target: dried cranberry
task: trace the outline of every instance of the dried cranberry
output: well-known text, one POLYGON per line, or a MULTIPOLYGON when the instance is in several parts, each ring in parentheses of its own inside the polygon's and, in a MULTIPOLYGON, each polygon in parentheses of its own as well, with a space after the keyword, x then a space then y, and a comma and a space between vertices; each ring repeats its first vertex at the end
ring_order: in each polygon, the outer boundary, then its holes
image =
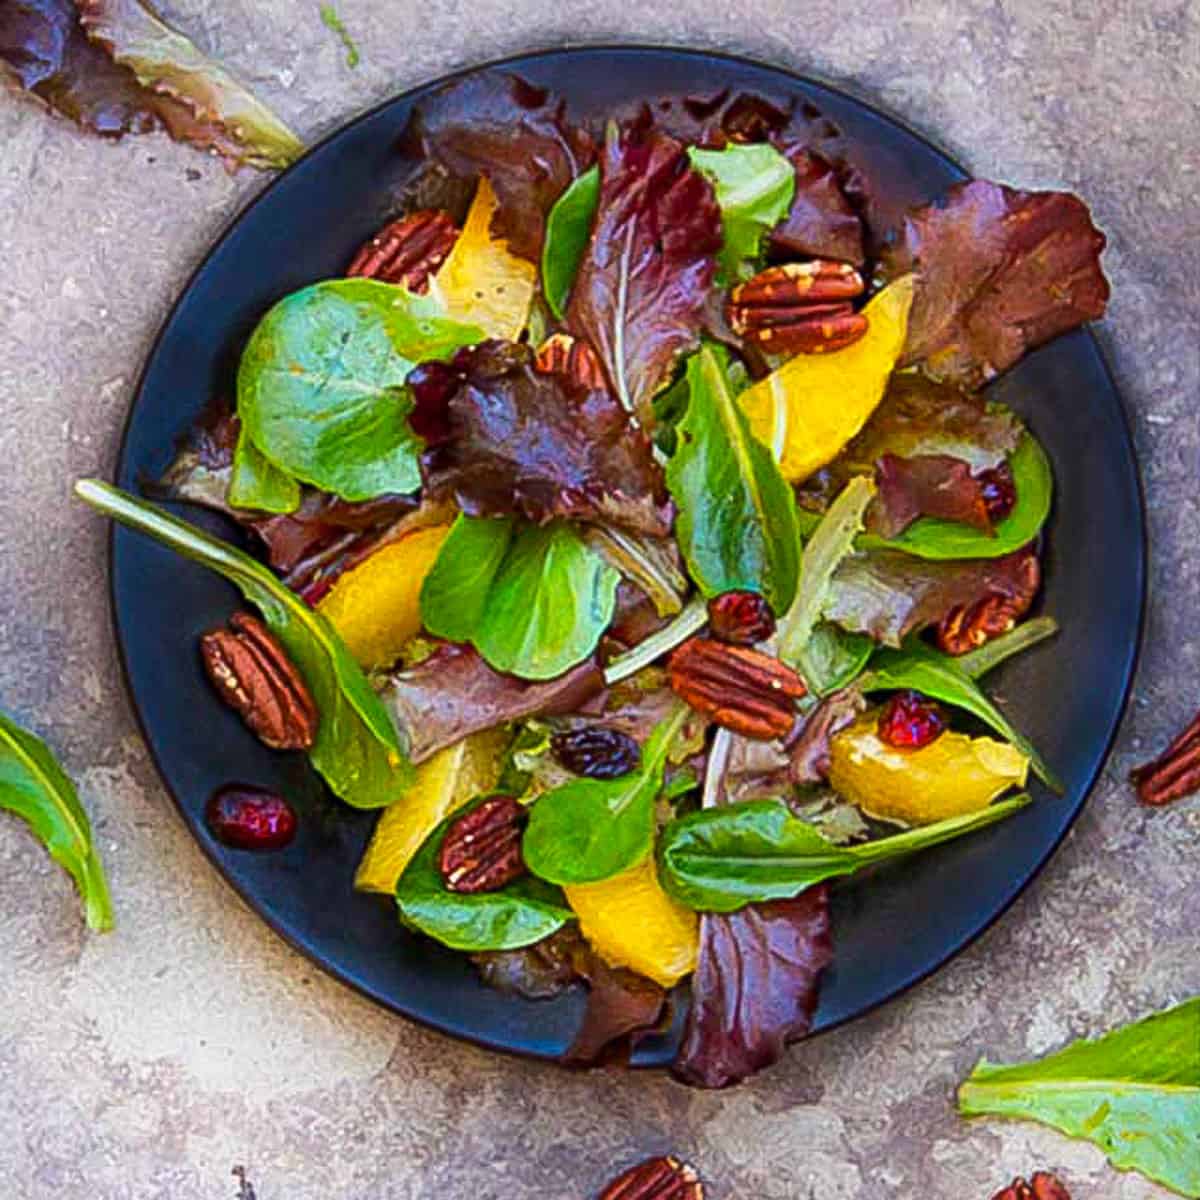
POLYGON ((878 720, 877 729, 879 738, 890 746, 901 749, 919 749, 932 743, 946 730, 948 723, 943 711, 939 705, 916 691, 906 690, 894 694, 886 704, 878 720))
POLYGON ((297 825, 296 813, 283 797, 266 790, 244 785, 229 785, 215 792, 207 804, 205 815, 208 828, 219 841, 234 848, 250 850, 277 850, 289 844, 295 836, 297 825))
POLYGON ((975 476, 981 486, 983 498, 989 519, 994 523, 1001 521, 1013 511, 1017 498, 1015 482, 1010 466, 1005 462, 994 468, 980 472, 975 476))
POLYGON ((739 645, 749 645, 764 640, 772 635, 775 629, 775 618, 770 606, 763 596, 755 592, 742 590, 726 592, 708 601, 708 613, 711 632, 720 640, 739 645))
POLYGON ((408 375, 406 381, 412 395, 414 406, 409 418, 410 425, 427 443, 435 445, 447 440, 450 435, 448 412, 449 401, 461 382, 461 374, 454 365, 436 361, 418 364, 408 375))
POLYGON ((636 768, 640 760, 640 747, 633 738, 617 730, 601 727, 586 727, 554 735, 551 742, 552 751, 559 762, 570 771, 589 778, 610 779, 625 775, 636 768))

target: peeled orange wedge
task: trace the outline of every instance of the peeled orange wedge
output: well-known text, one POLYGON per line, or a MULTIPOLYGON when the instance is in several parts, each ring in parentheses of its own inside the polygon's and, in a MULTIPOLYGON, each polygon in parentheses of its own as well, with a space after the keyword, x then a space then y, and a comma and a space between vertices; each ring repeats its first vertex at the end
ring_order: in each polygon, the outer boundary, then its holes
POLYGON ((316 607, 331 621, 358 662, 366 669, 384 668, 394 662, 404 644, 421 630, 419 598, 422 585, 451 527, 444 524, 415 529, 395 542, 386 544, 340 578, 316 607))
POLYGON ((904 346, 915 278, 910 275, 896 279, 871 299, 862 311, 870 323, 864 337, 849 346, 828 354, 798 354, 737 397, 756 437, 773 451, 787 480, 797 483, 831 461, 858 432, 880 402, 890 376, 904 346))
POLYGON ((490 338, 517 341, 526 324, 536 283, 537 270, 534 264, 509 252, 507 243, 492 236, 490 227, 497 205, 495 193, 486 176, 481 176, 465 225, 450 254, 430 283, 430 294, 440 299, 449 317, 482 328, 490 338))
POLYGON ((876 726, 878 713, 875 709, 832 738, 829 776, 830 786, 869 815, 914 827, 981 810, 1009 788, 1024 785, 1029 767, 1029 759, 1012 745, 986 737, 973 737, 953 731, 945 732, 927 746, 913 750, 893 748, 879 738, 876 726))
POLYGON ((668 988, 695 969, 698 954, 699 924, 696 913, 675 903, 660 886, 652 857, 612 878, 596 883, 564 887, 569 905, 577 915, 581 932, 596 952, 610 965, 628 968, 668 988))
POLYGON ((493 789, 498 779, 510 736, 502 728, 475 733, 437 753, 416 767, 414 783, 403 796, 383 811, 355 875, 355 887, 360 890, 393 894, 401 874, 423 842, 445 817, 475 797, 493 789))

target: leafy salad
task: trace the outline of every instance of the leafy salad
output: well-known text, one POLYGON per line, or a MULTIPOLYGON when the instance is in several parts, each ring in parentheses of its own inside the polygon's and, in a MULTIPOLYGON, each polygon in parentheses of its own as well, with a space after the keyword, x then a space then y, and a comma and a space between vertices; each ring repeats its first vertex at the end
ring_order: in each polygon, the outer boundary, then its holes
MULTIPOLYGON (((93 480, 76 487, 87 502, 228 577, 260 615, 206 636, 203 657, 218 691, 271 747, 301 750, 346 804, 383 810, 354 883, 390 898, 404 926, 472 958, 488 984, 537 999, 582 982, 590 1000, 569 1060, 610 1061, 668 1023, 675 986, 690 980, 691 1002, 675 1071, 685 1082, 723 1087, 770 1063, 809 1029, 832 948, 830 881, 980 830, 1029 804, 1028 776, 1057 789, 1053 771, 982 687, 991 668, 1055 633, 1051 617, 1030 615, 1040 588, 1039 537, 1053 504, 1052 468, 1032 429, 980 389, 1037 345, 1104 313, 1103 238, 1076 197, 969 180, 928 205, 900 214, 842 136, 805 106, 747 94, 672 99, 595 124, 574 120, 559 99, 515 78, 485 73, 439 93, 415 113, 403 147, 413 167, 393 218, 331 277, 279 299, 252 332, 229 390, 189 435, 158 494, 220 509, 256 535, 262 562, 154 505, 93 480)), ((276 799, 240 791, 213 807, 214 832, 236 846, 277 846, 290 835, 276 799)))

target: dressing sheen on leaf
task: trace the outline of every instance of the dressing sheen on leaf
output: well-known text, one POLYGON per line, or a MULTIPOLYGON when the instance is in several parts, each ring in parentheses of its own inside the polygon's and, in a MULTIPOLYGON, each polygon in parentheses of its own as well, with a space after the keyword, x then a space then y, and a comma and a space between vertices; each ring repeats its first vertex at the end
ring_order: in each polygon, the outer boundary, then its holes
POLYGON ((481 797, 446 817, 428 837, 402 873, 396 887, 396 903, 404 923, 455 950, 468 951, 509 950, 531 945, 554 933, 574 917, 559 890, 535 878, 525 876, 495 891, 466 894, 447 889, 437 863, 441 845, 450 823, 473 810, 487 797, 481 797))
POLYGON ((692 146, 687 153, 692 163, 713 182, 721 212, 723 244, 719 260, 721 282, 730 284, 752 276, 760 259, 764 235, 788 214, 796 185, 796 175, 792 164, 768 142, 748 145, 732 144, 721 150, 705 150, 692 146))
POLYGON ((852 874, 869 865, 930 847, 1004 819, 1031 801, 1027 795, 1020 795, 967 815, 954 817, 916 829, 851 846, 840 846, 827 840, 810 824, 792 815, 787 806, 776 800, 751 801, 693 812, 668 824, 659 841, 659 866, 664 888, 679 902, 700 911, 732 912, 752 903, 793 897, 808 887, 834 877, 852 874))
POLYGON ((720 351, 706 347, 688 361, 687 374, 690 397, 686 414, 677 427, 677 448, 667 467, 667 484, 677 505, 676 536, 690 573, 704 596, 711 597, 732 590, 748 590, 762 593, 776 613, 785 613, 795 597, 799 572, 799 539, 794 496, 770 452, 754 438, 730 391, 720 351))
POLYGON ((600 196, 591 238, 574 284, 566 314, 569 331, 589 341, 600 358, 613 391, 625 409, 635 413, 646 427, 653 427, 651 399, 669 375, 678 355, 696 348, 721 244, 720 212, 711 186, 701 173, 689 167, 683 145, 656 130, 609 125, 602 162, 600 196))
POLYGON ((365 279, 346 279, 318 283, 281 299, 258 324, 241 359, 238 374, 238 410, 245 434, 266 459, 282 472, 350 500, 360 501, 390 493, 412 492, 420 486, 419 441, 406 420, 411 404, 404 380, 416 362, 444 358, 482 338, 480 329, 445 319, 435 298, 415 296, 400 287, 365 279))
POLYGON ((355 808, 376 808, 392 803, 411 781, 411 773, 388 715, 356 661, 328 620, 308 606, 277 579, 269 569, 241 551, 153 505, 147 504, 99 480, 81 480, 75 484, 76 494, 99 512, 150 537, 228 579, 259 609, 266 624, 284 646, 311 692, 319 714, 317 736, 308 756, 336 794, 355 808))
POLYGON ((112 908, 105 873, 94 842, 89 819, 78 798, 76 789, 54 758, 46 744, 0 713, 0 807, 24 819, 52 856, 73 877, 83 900, 88 927, 100 933, 113 927, 112 908))
POLYGON ((958 1091, 959 1111, 966 1117, 993 1116, 1034 1120, 1099 1146, 1118 1170, 1135 1170, 1187 1197, 1200 1198, 1200 998, 1193 999, 1093 1040, 1080 1040, 1038 1061, 1005 1066, 981 1060, 958 1091))
POLYGON ((543 794, 534 805, 521 847, 530 870, 544 879, 561 884, 596 883, 634 867, 652 852, 654 837, 654 804, 663 785, 663 774, 672 743, 688 717, 689 709, 679 704, 672 715, 660 724, 643 748, 640 765, 632 772, 612 780, 580 778, 543 794))
POLYGON ((430 632, 453 641, 470 641, 493 669, 526 679, 551 680, 590 657, 613 616, 619 573, 588 548, 576 530, 565 521, 515 530, 511 520, 459 516, 421 590, 422 622, 430 632))

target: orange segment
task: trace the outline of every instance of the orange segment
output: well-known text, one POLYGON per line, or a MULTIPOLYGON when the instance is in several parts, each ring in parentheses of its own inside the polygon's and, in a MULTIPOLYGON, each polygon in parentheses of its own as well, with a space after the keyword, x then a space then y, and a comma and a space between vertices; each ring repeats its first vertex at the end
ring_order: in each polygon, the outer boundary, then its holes
POLYGON ((626 967, 668 988, 695 969, 698 951, 699 925, 697 913, 675 903, 660 886, 652 857, 632 869, 599 883, 565 886, 567 901, 578 917, 581 931, 596 952, 610 965, 626 967))
POLYGON ((1009 744, 986 737, 973 737, 948 730, 927 746, 914 750, 895 749, 878 738, 877 727, 878 709, 868 713, 832 739, 829 778, 833 789, 871 816, 914 827, 981 810, 1012 786, 1024 786, 1030 762, 1025 755, 1009 744))
POLYGON ((393 893, 401 873, 427 837, 446 816, 475 797, 493 789, 498 779, 509 738, 507 731, 498 728, 473 734, 436 754, 415 768, 415 781, 406 794, 382 812, 355 876, 355 887, 364 891, 393 893))
POLYGON ((518 339, 527 321, 536 283, 536 265, 510 253, 506 242, 493 238, 489 228, 498 203, 487 177, 482 175, 465 224, 450 254, 430 283, 430 294, 440 299, 449 317, 482 328, 489 337, 513 341, 518 339))
POLYGON ((889 378, 903 348, 913 293, 912 275, 895 280, 872 298, 862 311, 870 323, 864 337, 849 346, 827 354, 798 354, 737 397, 756 437, 774 452, 788 481, 799 482, 835 458, 848 441, 857 434, 882 398, 889 378))
POLYGON ((404 643, 421 631, 419 602, 421 586, 449 531, 450 525, 436 525, 414 530, 397 541, 385 545, 340 578, 317 606, 319 611, 329 618, 357 660, 366 669, 384 668, 396 660, 404 643))

